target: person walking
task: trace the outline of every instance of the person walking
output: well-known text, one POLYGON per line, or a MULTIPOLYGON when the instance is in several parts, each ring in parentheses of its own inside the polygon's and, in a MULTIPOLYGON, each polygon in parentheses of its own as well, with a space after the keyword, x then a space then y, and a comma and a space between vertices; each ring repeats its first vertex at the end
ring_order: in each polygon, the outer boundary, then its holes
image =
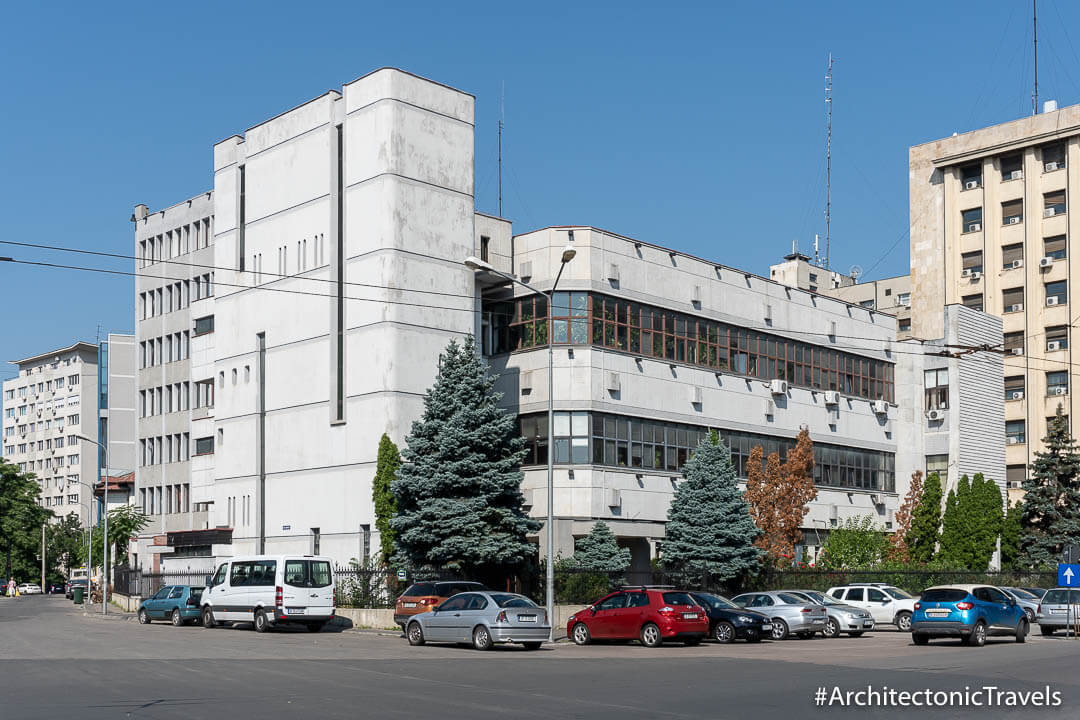
POLYGON ((13 577, 10 577, 7 586, 7 595, 10 597, 15 597, 17 594, 17 587, 15 581, 13 577))

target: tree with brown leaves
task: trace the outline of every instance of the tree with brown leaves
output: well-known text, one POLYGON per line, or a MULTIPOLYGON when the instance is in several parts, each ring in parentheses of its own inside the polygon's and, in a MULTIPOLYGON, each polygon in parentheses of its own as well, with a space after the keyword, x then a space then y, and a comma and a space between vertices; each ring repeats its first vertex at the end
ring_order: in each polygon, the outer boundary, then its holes
POLYGON ((772 452, 762 464, 763 451, 760 446, 753 448, 748 463, 748 478, 746 496, 752 518, 763 533, 754 543, 768 553, 770 561, 780 566, 788 566, 793 562, 795 545, 802 541, 801 524, 808 510, 808 504, 818 496, 813 480, 814 461, 812 445, 808 430, 800 431, 795 448, 788 450, 785 462, 781 465, 778 454, 772 452))
POLYGON ((890 539, 890 546, 889 555, 890 559, 905 561, 909 560, 907 537, 911 527, 914 512, 922 497, 923 475, 921 470, 916 470, 912 475, 909 490, 905 497, 904 502, 895 514, 894 524, 895 528, 894 532, 890 539))

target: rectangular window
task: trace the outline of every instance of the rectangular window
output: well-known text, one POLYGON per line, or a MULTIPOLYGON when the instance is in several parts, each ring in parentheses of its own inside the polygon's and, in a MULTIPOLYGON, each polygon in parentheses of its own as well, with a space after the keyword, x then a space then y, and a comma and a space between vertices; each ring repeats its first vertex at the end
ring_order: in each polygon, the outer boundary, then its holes
POLYGON ((1005 289, 1003 292, 1003 312, 1007 313, 1014 312, 1021 312, 1024 308, 1024 287, 1005 289))
POLYGON ((911 302, 910 299, 910 292, 906 292, 897 294, 896 299, 896 304, 899 306, 910 307, 911 302))
POLYGON ((947 454, 940 454, 938 455, 927 455, 925 459, 926 465, 926 475, 928 476, 935 472, 939 474, 939 478, 943 480, 947 477, 949 457, 947 454))
POLYGON ((214 316, 210 315, 201 318, 197 318, 194 322, 194 335, 196 337, 210 333, 214 331, 214 316))
POLYGON ((1021 154, 1014 155, 1002 158, 1000 162, 1002 181, 1018 180, 1023 178, 1023 158, 1021 154))
POLYGON ((983 254, 981 250, 962 254, 962 267, 965 276, 975 273, 983 273, 983 254))
POLYGON ((967 233, 982 231, 982 208, 978 207, 962 211, 962 233, 967 233))
POLYGON ((568 463, 583 464, 588 462, 589 454, 589 414, 585 412, 554 412, 554 443, 555 451, 554 462, 564 464, 568 463))
POLYGON ((924 370, 925 410, 947 409, 949 405, 949 378, 947 369, 924 370))
POLYGON ((1007 444, 1022 444, 1026 443, 1025 425, 1025 420, 1016 420, 1012 421, 1006 421, 1006 432, 1007 444))
POLYGON ((1046 373, 1047 391, 1048 396, 1064 395, 1068 393, 1069 379, 1069 375, 1068 371, 1052 371, 1046 373))
POLYGON ((1053 143, 1042 147, 1042 153, 1043 168, 1044 172, 1053 172, 1065 168, 1066 164, 1066 152, 1064 143, 1053 143))
POLYGON ((1022 374, 1017 376, 1012 376, 1004 378, 1004 396, 1006 401, 1023 399, 1025 388, 1025 378, 1022 374))
POLYGON ((1004 225, 1011 225, 1023 222, 1023 199, 1002 202, 1002 221, 1004 225))
POLYGON ((487 262, 489 261, 489 253, 490 237, 484 236, 480 236, 480 257, 482 261, 487 262))
MULTIPOLYGON (((555 343, 584 344, 589 343, 589 294, 582 292, 555 292, 552 310, 552 317, 553 339, 555 343)), ((625 340, 625 326, 623 334, 625 340)))
POLYGON ((195 456, 202 455, 213 454, 214 450, 214 438, 210 435, 209 437, 197 438, 195 441, 195 456))
POLYGON ((1054 326, 1046 329, 1046 348, 1047 352, 1052 352, 1064 350, 1068 348, 1068 326, 1054 326))
POLYGON ((966 307, 976 310, 983 311, 983 295, 981 294, 970 295, 962 297, 962 304, 966 307))
POLYGON ((1024 247, 1022 243, 1008 245, 1002 247, 1002 267, 1006 270, 1022 266, 1024 251, 1024 247))
POLYGON ((1046 305, 1062 305, 1067 304, 1067 281, 1055 281, 1057 282, 1046 283, 1045 287, 1046 291, 1046 305))
POLYGON ((1056 260, 1066 258, 1067 252, 1066 235, 1059 235, 1044 239, 1044 253, 1045 257, 1049 257, 1056 260))
POLYGON ((1052 217, 1066 213, 1066 198, 1065 191, 1063 190, 1044 194, 1044 217, 1052 217))
POLYGON ((971 190, 976 189, 982 186, 982 168, 981 164, 973 164, 962 168, 961 172, 962 186, 963 190, 971 190))
POLYGON ((1008 465, 1006 468, 1006 484, 1008 489, 1019 489, 1023 487, 1023 483, 1026 477, 1026 465, 1008 465))
POLYGON ((1018 332, 1004 333, 1004 347, 1007 352, 1016 355, 1023 355, 1025 350, 1025 336, 1023 331, 1018 332))

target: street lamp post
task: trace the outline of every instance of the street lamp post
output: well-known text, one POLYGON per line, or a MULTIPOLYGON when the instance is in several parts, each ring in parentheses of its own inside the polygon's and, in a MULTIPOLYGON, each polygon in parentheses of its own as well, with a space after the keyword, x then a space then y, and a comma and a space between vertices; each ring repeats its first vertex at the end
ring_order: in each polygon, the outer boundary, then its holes
MULTIPOLYGON (((547 307, 548 381, 548 414, 547 471, 546 563, 546 607, 550 629, 549 640, 554 639, 554 565, 553 468, 554 446, 553 423, 553 340, 552 309, 556 288, 566 265, 577 254, 572 242, 564 247, 561 256, 561 263, 556 277, 548 294, 507 273, 501 272, 485 261, 472 256, 465 259, 464 264, 472 270, 483 270, 497 275, 518 284, 535 293, 548 296, 547 307)), ((570 230, 570 241, 574 233, 570 230)))
MULTIPOLYGON (((103 577, 102 614, 107 616, 109 573, 108 563, 109 559, 108 512, 108 448, 97 441, 82 435, 76 435, 79 439, 96 445, 103 453, 106 478, 104 484, 104 525, 103 529, 104 539, 103 562, 103 577)), ((93 568, 88 568, 88 592, 90 587, 89 575, 93 568)), ((92 547, 92 529, 90 537, 92 547)))

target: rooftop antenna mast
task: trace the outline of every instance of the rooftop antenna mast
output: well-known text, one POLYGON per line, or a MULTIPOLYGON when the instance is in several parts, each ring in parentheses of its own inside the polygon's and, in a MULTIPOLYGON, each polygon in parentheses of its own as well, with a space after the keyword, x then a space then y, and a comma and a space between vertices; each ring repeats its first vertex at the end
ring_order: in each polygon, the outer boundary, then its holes
POLYGON ((500 104, 500 118, 498 122, 498 216, 503 218, 502 203, 502 165, 501 142, 502 133, 504 125, 505 109, 505 82, 503 80, 500 104))
POLYGON ((1033 26, 1034 48, 1034 88, 1032 104, 1032 116, 1036 115, 1038 106, 1038 54, 1037 31, 1037 9, 1036 4, 1037 0, 1032 0, 1033 10, 1033 26))
POLYGON ((827 115, 826 160, 826 196, 825 219, 826 228, 825 249, 825 262, 824 266, 827 270, 830 266, 831 218, 831 145, 832 123, 832 75, 833 57, 830 51, 829 55, 825 89, 825 100, 827 115))

